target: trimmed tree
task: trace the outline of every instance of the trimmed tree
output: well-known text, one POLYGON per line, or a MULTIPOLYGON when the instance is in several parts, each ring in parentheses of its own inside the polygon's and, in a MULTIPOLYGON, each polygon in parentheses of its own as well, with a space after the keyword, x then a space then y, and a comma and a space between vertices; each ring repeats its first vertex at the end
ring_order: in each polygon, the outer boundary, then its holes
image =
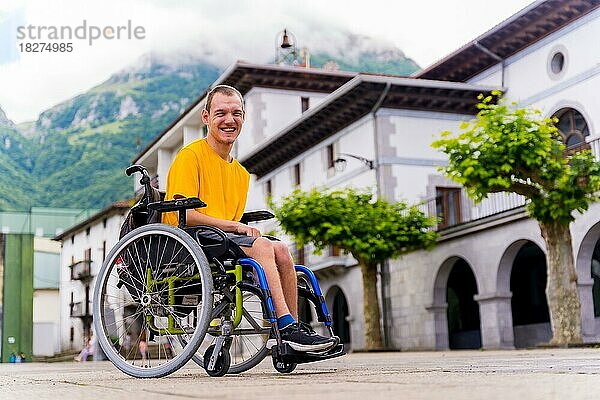
POLYGON ((529 215, 538 222, 547 250, 547 284, 546 291, 553 334, 551 344, 561 346, 582 342, 580 304, 576 284, 577 278, 574 264, 571 235, 569 225, 574 219, 574 212, 584 212, 592 202, 597 201, 600 188, 600 163, 596 162, 590 151, 586 150, 573 154, 567 153, 554 124, 556 120, 541 118, 541 111, 515 107, 515 103, 508 106, 504 100, 494 101, 502 95, 496 91, 489 97, 480 96, 479 112, 474 120, 462 123, 460 127, 461 133, 456 136, 447 131, 442 133, 442 138, 433 143, 433 147, 439 149, 448 155, 449 163, 444 169, 447 175, 464 186, 471 198, 478 203, 490 193, 503 192, 516 193, 525 197, 529 215))
POLYGON ((308 192, 296 191, 281 200, 281 206, 271 205, 284 231, 293 237, 301 245, 313 243, 318 254, 327 246, 337 246, 349 253, 357 260, 362 272, 366 346, 370 350, 382 349, 382 342, 377 284, 377 265, 387 259, 397 257, 412 250, 433 247, 437 234, 431 229, 437 221, 427 217, 415 206, 410 207, 401 202, 391 203, 381 199, 374 200, 374 194, 348 189, 323 192, 314 189, 308 192))

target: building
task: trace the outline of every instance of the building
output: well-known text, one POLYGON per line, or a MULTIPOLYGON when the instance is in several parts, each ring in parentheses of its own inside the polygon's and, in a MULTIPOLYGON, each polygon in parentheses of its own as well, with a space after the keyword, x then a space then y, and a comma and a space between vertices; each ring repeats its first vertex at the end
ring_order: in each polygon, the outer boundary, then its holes
POLYGON ((34 207, 27 211, 8 211, 0 212, 0 226, 2 231, 0 265, 0 286, 4 287, 0 291, 0 337, 2 345, 2 362, 9 362, 11 354, 23 354, 28 360, 33 356, 51 356, 59 351, 58 340, 59 312, 59 245, 48 238, 61 232, 68 226, 89 215, 90 210, 45 208, 34 207))
POLYGON ((53 240, 61 242, 60 271, 60 350, 80 350, 92 333, 92 309, 91 305, 96 275, 100 269, 105 258, 110 250, 118 240, 120 227, 131 204, 126 201, 114 203, 55 236, 53 240))
MULTIPOLYGON (((501 88, 508 99, 559 118, 558 127, 567 145, 573 148, 589 147, 600 160, 599 105, 595 93, 600 87, 600 79, 594 40, 600 33, 600 3, 594 0, 548 0, 535 2, 440 61, 409 78, 334 72, 294 67, 235 63, 214 83, 234 85, 244 94, 247 121, 234 152, 236 156, 254 176, 247 209, 265 208, 265 196, 272 195, 275 200, 297 188, 352 186, 374 188, 382 197, 424 203, 423 210, 433 215, 443 215, 438 246, 432 252, 415 252, 391 262, 382 270, 383 324, 389 347, 400 349, 501 348, 525 347, 547 341, 551 334, 544 290, 546 278, 544 244, 536 223, 527 217, 521 197, 498 193, 475 205, 468 199, 463 189, 437 172, 446 157, 429 146, 442 130, 456 131, 461 121, 473 118, 477 94, 501 88), (334 168, 337 159, 346 158, 347 168, 340 172, 334 168)), ((364 348, 361 275, 353 259, 334 249, 326 256, 314 257, 308 249, 298 249, 297 257, 317 272, 340 334, 356 349, 364 348)), ((582 311, 584 341, 600 340, 600 283, 592 266, 600 262, 600 204, 595 204, 571 226, 582 311)), ((134 160, 145 165, 163 190, 169 165, 179 148, 205 133, 199 116, 205 100, 204 94, 134 160)))

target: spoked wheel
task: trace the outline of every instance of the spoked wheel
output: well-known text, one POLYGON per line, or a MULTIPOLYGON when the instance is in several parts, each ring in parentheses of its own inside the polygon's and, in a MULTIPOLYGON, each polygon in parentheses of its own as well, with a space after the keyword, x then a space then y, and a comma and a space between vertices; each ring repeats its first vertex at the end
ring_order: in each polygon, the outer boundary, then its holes
POLYGON ((212 355, 216 345, 210 345, 207 349, 204 355, 204 368, 209 375, 213 377, 220 377, 225 375, 228 371, 230 367, 231 361, 230 353, 227 349, 223 347, 216 357, 214 368, 211 370, 209 367, 210 359, 212 355))
POLYGON ((164 224, 150 224, 136 229, 124 236, 109 253, 97 277, 93 300, 94 328, 100 345, 110 361, 123 372, 135 377, 160 377, 170 374, 182 366, 194 355, 204 336, 209 324, 213 301, 212 280, 209 264, 202 250, 195 240, 182 230, 164 224), (182 347, 176 337, 184 337, 187 345, 182 347))
POLYGON ((277 360, 274 356, 273 359, 273 365, 276 370, 281 373, 290 373, 296 369, 297 365, 296 363, 286 362, 279 360, 277 360))
MULTIPOLYGON (((271 330, 271 325, 268 319, 264 318, 262 301, 258 295, 245 289, 242 290, 243 300, 243 309, 242 320, 231 336, 232 341, 229 352, 231 359, 231 364, 227 373, 236 374, 249 370, 261 362, 268 355, 267 343, 271 330)), ((218 320, 214 320, 212 324, 208 327, 208 332, 193 358, 194 362, 203 367, 205 366, 204 356, 208 348, 214 344, 216 339, 220 334, 220 326, 217 324, 218 320)), ((215 295, 215 309, 218 309, 218 305, 220 301, 229 301, 222 295, 215 295)), ((180 339, 182 346, 188 345, 182 336, 180 339)))

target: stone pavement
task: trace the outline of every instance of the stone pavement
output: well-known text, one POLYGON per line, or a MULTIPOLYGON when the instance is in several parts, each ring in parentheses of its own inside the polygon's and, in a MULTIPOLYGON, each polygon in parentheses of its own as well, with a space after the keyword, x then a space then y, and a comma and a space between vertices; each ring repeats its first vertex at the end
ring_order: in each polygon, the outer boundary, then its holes
POLYGON ((503 400, 600 399, 600 349, 583 348, 579 349, 545 349, 537 350, 368 353, 355 353, 340 358, 317 363, 300 365, 293 373, 285 375, 276 372, 268 359, 257 367, 243 374, 221 378, 209 378, 204 371, 192 363, 168 377, 159 379, 135 379, 121 373, 108 362, 0 364, 0 399, 85 399, 89 400, 150 399, 313 399, 412 399, 445 400, 468 399, 503 400))

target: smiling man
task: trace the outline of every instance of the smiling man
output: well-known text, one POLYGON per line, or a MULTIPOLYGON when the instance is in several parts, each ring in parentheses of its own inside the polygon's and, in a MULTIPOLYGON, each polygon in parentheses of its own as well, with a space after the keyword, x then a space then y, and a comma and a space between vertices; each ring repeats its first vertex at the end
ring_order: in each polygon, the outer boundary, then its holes
MULTIPOLYGON (((273 241, 263 237, 258 229, 239 222, 245 208, 249 185, 249 173, 230 153, 237 138, 241 132, 245 117, 244 105, 242 96, 235 88, 219 84, 208 93, 205 107, 202 111, 202 120, 208 129, 207 137, 193 142, 181 149, 172 164, 167 179, 166 201, 177 198, 198 197, 206 203, 207 207, 187 211, 187 224, 191 226, 200 225, 210 225, 227 232, 229 239, 238 245, 246 255, 256 260, 264 268, 278 318, 278 326, 281 331, 282 340, 298 351, 322 351, 333 347, 336 342, 335 338, 328 338, 318 335, 308 327, 297 322, 297 283, 293 260, 286 244, 280 241, 273 241)), ((176 226, 179 222, 176 213, 164 213, 163 222, 176 226)))

